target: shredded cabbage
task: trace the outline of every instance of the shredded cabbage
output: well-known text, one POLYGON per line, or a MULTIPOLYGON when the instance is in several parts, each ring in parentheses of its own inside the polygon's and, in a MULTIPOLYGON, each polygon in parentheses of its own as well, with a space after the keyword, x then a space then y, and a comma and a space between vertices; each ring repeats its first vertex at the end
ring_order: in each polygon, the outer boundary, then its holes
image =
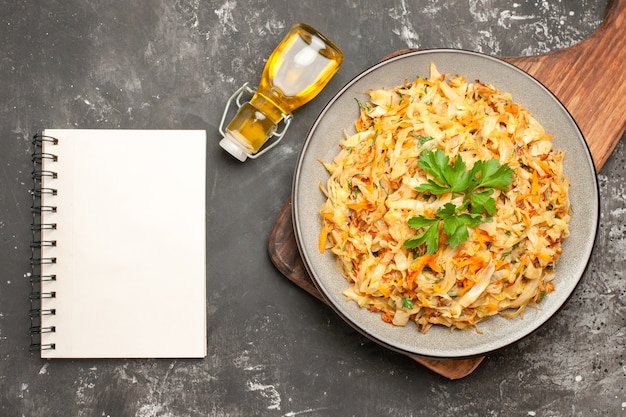
POLYGON ((367 100, 360 104, 360 117, 355 121, 356 132, 340 142, 340 150, 332 162, 322 162, 330 175, 325 185, 319 185, 327 199, 320 209, 322 228, 319 241, 320 251, 330 250, 337 258, 340 270, 349 283, 344 295, 362 307, 381 314, 383 321, 402 327, 412 320, 424 334, 434 324, 460 329, 475 328, 478 322, 497 314, 510 317, 521 315, 528 304, 535 305, 554 288, 555 267, 562 251, 562 243, 567 236, 571 211, 568 193, 569 181, 563 172, 563 151, 552 149, 552 138, 530 112, 514 101, 511 94, 500 92, 490 84, 478 81, 469 84, 463 76, 440 74, 433 62, 429 79, 420 78, 389 90, 370 90, 367 100), (417 163, 420 152, 439 148, 452 160, 460 154, 470 169, 476 161, 497 158, 515 171, 509 191, 494 190, 497 211, 490 221, 469 229, 469 239, 452 249, 443 238, 435 254, 427 254, 425 248, 409 249, 402 244, 417 232, 406 223, 412 216, 429 215, 456 197, 448 193, 437 196, 425 196, 414 188, 429 179, 417 163))

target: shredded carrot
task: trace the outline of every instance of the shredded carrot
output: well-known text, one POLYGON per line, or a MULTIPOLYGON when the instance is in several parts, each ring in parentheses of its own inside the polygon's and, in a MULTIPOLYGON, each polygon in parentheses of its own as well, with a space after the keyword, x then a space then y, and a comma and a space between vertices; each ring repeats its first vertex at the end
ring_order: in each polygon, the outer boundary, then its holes
POLYGON ((318 248, 321 253, 323 253, 326 249, 327 240, 329 231, 330 231, 329 227, 326 224, 322 226, 322 230, 319 237, 318 248))
POLYGON ((366 201, 361 201, 357 203, 350 203, 346 204, 347 207, 353 210, 366 210, 371 208, 372 206, 370 202, 366 201))
POLYGON ((490 235, 486 232, 485 232, 478 228, 474 228, 476 241, 477 240, 483 248, 486 247, 487 244, 492 241, 492 239, 490 235))
POLYGON ((552 261, 553 257, 553 256, 547 253, 543 252, 540 252, 536 254, 536 256, 537 258, 548 262, 552 261))
POLYGON ((415 280, 419 274, 419 272, 417 271, 411 271, 407 276, 406 278, 407 288, 410 290, 414 288, 414 287, 415 280))
POLYGON ((418 258, 411 266, 411 271, 417 274, 420 274, 424 268, 424 267, 429 266, 432 270, 434 266, 434 268, 440 271, 440 268, 433 262, 436 258, 436 254, 432 255, 423 255, 418 258))
POLYGON ((486 305, 487 311, 487 312, 492 313, 498 311, 498 305, 495 303, 489 303, 486 305))
POLYGON ((378 285, 378 289, 383 295, 383 296, 387 297, 391 294, 391 290, 385 285, 384 284, 380 284, 378 285))
POLYGON ((394 313, 390 311, 384 311, 382 312, 381 313, 381 318, 384 322, 388 323, 392 323, 393 321, 394 313))
POLYGON ((541 190, 539 185, 537 172, 536 170, 532 172, 531 183, 531 197, 532 201, 534 204, 538 204, 540 200, 541 194, 541 190))

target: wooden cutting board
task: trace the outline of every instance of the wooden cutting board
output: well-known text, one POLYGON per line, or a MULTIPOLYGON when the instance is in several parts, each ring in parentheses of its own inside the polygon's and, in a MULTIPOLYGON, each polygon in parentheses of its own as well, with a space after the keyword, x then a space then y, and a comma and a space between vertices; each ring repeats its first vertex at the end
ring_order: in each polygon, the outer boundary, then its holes
MULTIPOLYGON (((504 59, 530 74, 542 83, 556 95, 572 115, 582 132, 590 149, 597 172, 604 165, 626 128, 626 9, 626 0, 611 0, 607 6, 606 16, 600 28, 588 38, 578 44, 563 50, 539 56, 525 57, 505 57, 504 59)), ((306 270, 297 248, 292 221, 291 198, 282 208, 270 233, 268 241, 268 252, 273 263, 284 276, 321 301, 326 302, 316 288, 306 270)), ((457 379, 467 376, 476 369, 485 357, 462 359, 439 360, 417 357, 410 357, 430 370, 450 379, 457 379)), ((392 53, 383 59, 411 51, 404 50, 392 53)))

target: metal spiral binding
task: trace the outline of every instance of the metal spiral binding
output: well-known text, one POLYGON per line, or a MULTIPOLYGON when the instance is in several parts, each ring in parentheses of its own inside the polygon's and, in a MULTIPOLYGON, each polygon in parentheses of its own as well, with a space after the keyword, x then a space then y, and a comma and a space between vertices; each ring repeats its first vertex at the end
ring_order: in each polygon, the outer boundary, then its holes
POLYGON ((32 173, 33 186, 31 190, 32 200, 31 211, 32 215, 31 230, 32 235, 31 244, 31 273, 29 277, 31 286, 29 315, 30 319, 30 350, 34 351, 55 349, 55 343, 41 344, 41 335, 45 333, 54 333, 57 329, 53 326, 42 326, 41 316, 48 316, 57 314, 55 309, 43 309, 41 305, 41 299, 56 298, 56 293, 48 291, 44 293, 41 289, 41 283, 45 281, 56 281, 56 275, 42 273, 42 265, 56 264, 56 257, 42 257, 42 247, 53 247, 57 245, 55 240, 42 239, 43 232, 56 229, 56 223, 42 223, 42 213, 57 213, 57 206, 42 205, 42 196, 52 196, 57 195, 57 189, 49 186, 49 181, 57 178, 57 173, 48 169, 48 164, 58 161, 57 155, 44 151, 44 145, 58 145, 58 139, 40 134, 35 134, 32 141, 34 148, 32 159, 33 168, 32 173), (46 163, 46 169, 42 169, 46 163))

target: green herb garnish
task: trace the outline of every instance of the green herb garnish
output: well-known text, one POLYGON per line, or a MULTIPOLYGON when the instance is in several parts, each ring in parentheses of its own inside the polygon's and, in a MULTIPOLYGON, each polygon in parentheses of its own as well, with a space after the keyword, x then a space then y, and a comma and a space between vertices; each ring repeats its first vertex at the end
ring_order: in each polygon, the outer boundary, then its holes
POLYGON ((420 146, 425 144, 427 142, 434 139, 432 136, 426 136, 415 134, 414 132, 410 132, 411 136, 412 136, 418 140, 420 146))
POLYGON ((429 217, 421 215, 408 220, 408 225, 416 229, 424 229, 421 233, 404 241, 404 247, 415 248, 425 243, 427 253, 432 254, 436 253, 438 249, 441 229, 443 224, 443 231, 448 237, 448 243, 454 248, 469 238, 468 227, 475 227, 489 220, 496 212, 496 203, 492 195, 495 189, 505 190, 512 183, 513 171, 505 164, 500 165, 499 159, 483 160, 477 161, 472 169, 468 170, 460 155, 456 156, 453 165, 443 151, 436 149, 435 151, 425 150, 420 154, 418 166, 427 172, 433 178, 415 188, 418 192, 439 195, 446 193, 463 194, 463 200, 459 207, 452 203, 447 203, 435 213, 435 217, 429 217))
POLYGON ((403 308, 412 309, 414 308, 414 305, 412 301, 409 297, 402 297, 403 308))
POLYGON ((369 111, 370 109, 368 105, 362 102, 356 98, 355 99, 355 100, 357 103, 359 107, 359 108, 364 110, 369 111))

